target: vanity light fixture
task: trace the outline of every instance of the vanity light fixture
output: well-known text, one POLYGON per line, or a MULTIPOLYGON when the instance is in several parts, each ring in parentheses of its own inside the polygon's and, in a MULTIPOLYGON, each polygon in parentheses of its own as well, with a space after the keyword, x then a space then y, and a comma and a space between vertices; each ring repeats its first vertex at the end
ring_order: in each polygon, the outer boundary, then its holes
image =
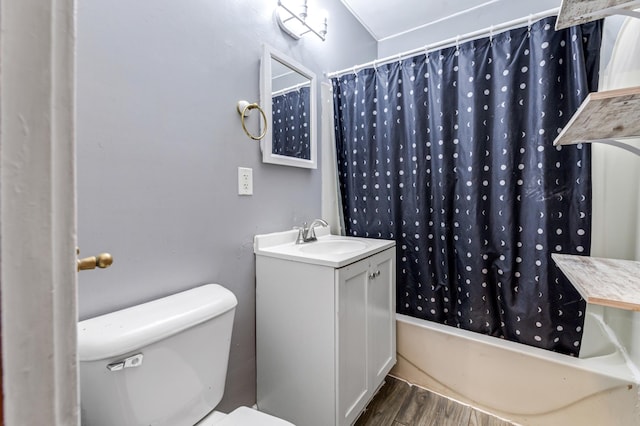
POLYGON ((328 19, 326 13, 316 10, 311 10, 316 14, 311 17, 309 15, 307 0, 297 0, 288 1, 286 6, 282 0, 278 0, 278 6, 275 12, 276 19, 281 29, 293 38, 297 40, 306 34, 312 33, 319 37, 322 41, 325 41, 328 27, 328 19), (292 3, 297 3, 293 7, 292 3))

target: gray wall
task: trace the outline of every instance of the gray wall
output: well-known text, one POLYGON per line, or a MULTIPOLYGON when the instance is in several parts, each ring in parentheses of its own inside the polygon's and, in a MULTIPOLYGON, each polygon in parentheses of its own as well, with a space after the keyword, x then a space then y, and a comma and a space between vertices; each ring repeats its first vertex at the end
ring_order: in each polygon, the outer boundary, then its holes
MULTIPOLYGON (((280 31, 272 15, 276 2, 241 0, 139 0, 134 2, 97 0, 78 2, 77 79, 78 241, 84 257, 104 251, 111 252, 116 260, 110 269, 79 274, 79 307, 81 320, 206 283, 220 283, 234 292, 238 299, 226 392, 220 410, 255 403, 255 275, 252 242, 254 234, 284 230, 320 215, 321 171, 261 164, 259 145, 244 135, 235 107, 238 100, 259 101, 259 61, 263 41, 299 61, 318 74, 374 59, 376 43, 337 0, 325 0, 323 6, 330 12, 329 33, 326 43, 311 37, 296 42, 280 31), (237 196, 237 167, 241 166, 253 168, 254 196, 237 196)), ((257 131, 257 113, 248 119, 248 126, 257 131)))

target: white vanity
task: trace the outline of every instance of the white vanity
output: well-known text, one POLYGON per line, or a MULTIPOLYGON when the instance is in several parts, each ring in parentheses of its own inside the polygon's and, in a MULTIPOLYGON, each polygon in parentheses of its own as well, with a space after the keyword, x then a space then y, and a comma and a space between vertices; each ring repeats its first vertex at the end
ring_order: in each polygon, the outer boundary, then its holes
POLYGON ((395 241, 329 235, 328 228, 316 228, 317 241, 295 245, 298 234, 296 230, 256 236, 254 242, 256 264, 257 402, 259 409, 290 421, 299 426, 352 425, 372 398, 396 360, 395 311, 395 241))

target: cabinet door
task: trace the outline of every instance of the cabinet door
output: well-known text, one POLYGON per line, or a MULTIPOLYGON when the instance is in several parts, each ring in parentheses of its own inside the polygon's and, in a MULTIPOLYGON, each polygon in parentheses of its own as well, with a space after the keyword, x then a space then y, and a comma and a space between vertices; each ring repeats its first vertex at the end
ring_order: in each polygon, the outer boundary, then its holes
POLYGON ((337 396, 338 411, 336 425, 351 425, 365 406, 369 397, 368 382, 367 353, 367 336, 366 309, 369 263, 367 259, 336 270, 337 299, 337 339, 338 343, 337 356, 337 379, 338 383, 337 396))
POLYGON ((367 303, 369 378, 369 386, 375 390, 382 382, 396 361, 395 291, 395 247, 370 257, 370 271, 367 295, 368 299, 367 303))

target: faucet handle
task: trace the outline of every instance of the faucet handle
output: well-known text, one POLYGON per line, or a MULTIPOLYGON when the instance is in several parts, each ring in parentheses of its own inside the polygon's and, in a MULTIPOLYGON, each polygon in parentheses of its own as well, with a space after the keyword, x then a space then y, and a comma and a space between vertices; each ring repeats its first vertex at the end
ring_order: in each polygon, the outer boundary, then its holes
POLYGON ((293 229, 298 231, 297 239, 296 240, 296 244, 301 244, 305 242, 305 239, 307 231, 307 226, 306 222, 305 222, 302 227, 296 226, 293 227, 293 229))
POLYGON ((319 224, 323 226, 328 227, 329 226, 327 222, 321 219, 316 219, 309 225, 307 225, 307 222, 304 222, 302 227, 294 227, 293 229, 298 230, 298 236, 295 244, 301 244, 307 242, 314 241, 318 240, 317 239, 314 228, 316 226, 319 224))
POLYGON ((307 236, 305 240, 308 241, 316 241, 317 239, 314 227, 309 227, 311 228, 308 228, 307 236))

